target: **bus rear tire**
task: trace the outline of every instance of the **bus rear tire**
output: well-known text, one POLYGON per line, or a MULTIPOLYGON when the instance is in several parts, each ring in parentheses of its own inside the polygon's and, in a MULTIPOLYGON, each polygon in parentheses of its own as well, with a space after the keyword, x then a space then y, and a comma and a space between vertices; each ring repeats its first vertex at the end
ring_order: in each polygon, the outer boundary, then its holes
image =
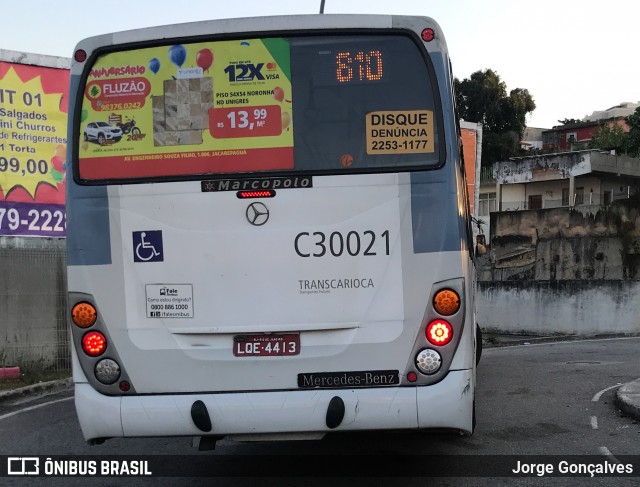
POLYGON ((479 364, 482 353, 483 348, 482 339, 482 332, 480 327, 477 323, 476 326, 476 366, 479 364))
POLYGON ((472 436, 475 431, 476 426, 477 422, 476 417, 476 407, 475 398, 473 402, 472 421, 472 436))

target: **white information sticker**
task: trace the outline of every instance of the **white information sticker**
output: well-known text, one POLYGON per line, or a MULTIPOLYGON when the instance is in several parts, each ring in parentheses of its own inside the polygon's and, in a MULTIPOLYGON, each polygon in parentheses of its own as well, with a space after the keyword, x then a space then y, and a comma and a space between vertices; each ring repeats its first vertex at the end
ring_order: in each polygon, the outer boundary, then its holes
POLYGON ((191 284, 146 284, 146 308, 147 318, 193 318, 193 292, 191 284))

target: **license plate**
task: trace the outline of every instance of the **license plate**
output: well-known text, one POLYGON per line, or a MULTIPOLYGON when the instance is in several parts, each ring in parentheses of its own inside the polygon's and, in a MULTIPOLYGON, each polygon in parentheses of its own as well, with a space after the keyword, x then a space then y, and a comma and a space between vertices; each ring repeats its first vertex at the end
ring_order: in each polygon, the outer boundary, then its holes
POLYGON ((271 334, 249 335, 240 335, 234 337, 233 352, 235 356, 240 357, 271 356, 288 356, 300 354, 300 336, 296 333, 291 334, 271 334))

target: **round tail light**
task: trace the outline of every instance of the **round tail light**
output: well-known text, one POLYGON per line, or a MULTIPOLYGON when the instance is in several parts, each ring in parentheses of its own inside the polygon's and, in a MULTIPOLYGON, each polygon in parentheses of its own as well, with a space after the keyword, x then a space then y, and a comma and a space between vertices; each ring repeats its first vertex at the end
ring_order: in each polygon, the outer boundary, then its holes
POLYGON ((96 322, 97 318, 97 312, 95 307, 91 304, 87 302, 80 302, 73 306, 71 313, 72 320, 74 324, 82 328, 87 328, 92 326, 96 322))
POLYGON ((456 292, 450 289, 443 289, 436 293, 433 299, 433 306, 437 313, 444 316, 450 316, 456 313, 460 308, 460 297, 456 292))
POLYGON ((82 339, 82 348, 86 354, 92 357, 96 357, 102 354, 106 349, 107 345, 107 341, 105 337, 102 333, 96 332, 88 332, 82 339))
POLYGON ((118 363, 111 359, 107 358, 101 360, 96 364, 94 369, 96 378, 102 383, 107 385, 115 383, 119 379, 120 375, 120 367, 118 363))
POLYGON ((84 49, 80 49, 74 52, 74 60, 79 63, 86 61, 87 57, 87 53, 84 49))
POLYGON ((431 375, 437 372, 441 368, 442 364, 442 359, 440 354, 436 351, 432 349, 424 349, 420 351, 416 357, 416 365, 419 370, 424 374, 431 375))
POLYGON ((453 328, 446 320, 434 320, 426 327, 426 336, 429 342, 438 346, 443 346, 451 342, 453 335, 453 328))

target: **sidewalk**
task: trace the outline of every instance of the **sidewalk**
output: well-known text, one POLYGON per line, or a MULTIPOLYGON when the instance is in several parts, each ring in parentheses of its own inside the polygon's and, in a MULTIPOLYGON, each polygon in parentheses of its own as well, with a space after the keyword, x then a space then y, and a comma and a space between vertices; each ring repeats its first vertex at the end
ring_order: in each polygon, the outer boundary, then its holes
POLYGON ((626 414, 636 419, 640 420, 640 378, 622 385, 616 392, 616 396, 615 401, 617 406, 626 414))
POLYGON ((485 349, 499 347, 519 345, 531 345, 541 343, 548 343, 570 341, 608 339, 640 336, 640 334, 621 333, 615 334, 579 335, 553 334, 549 335, 510 333, 502 333, 497 331, 482 329, 483 347, 485 349))
POLYGON ((53 393, 72 388, 73 384, 71 377, 64 379, 46 382, 42 382, 28 386, 0 391, 0 404, 18 399, 24 397, 38 394, 53 393))

